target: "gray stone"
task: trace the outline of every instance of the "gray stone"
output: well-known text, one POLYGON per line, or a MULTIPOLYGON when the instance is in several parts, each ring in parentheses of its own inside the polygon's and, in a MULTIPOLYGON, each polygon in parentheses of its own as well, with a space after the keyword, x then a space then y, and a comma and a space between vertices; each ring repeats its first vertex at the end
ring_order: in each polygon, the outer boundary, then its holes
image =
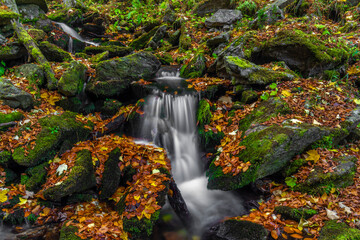
POLYGON ((26 21, 33 21, 37 20, 46 13, 37 5, 33 4, 26 4, 24 5, 20 5, 18 8, 23 20, 26 21))
POLYGON ((205 26, 208 28, 218 27, 222 27, 226 25, 231 25, 242 18, 242 15, 240 11, 239 10, 221 9, 220 9, 212 16, 205 20, 205 26))
POLYGON ((151 49, 156 49, 161 46, 161 40, 166 36, 167 30, 167 25, 163 25, 159 27, 153 37, 152 36, 147 45, 147 46, 153 48, 151 49))
POLYGON ((35 64, 24 64, 15 69, 15 75, 18 77, 23 77, 27 79, 32 83, 34 83, 38 86, 43 86, 45 82, 45 78, 44 73, 42 69, 39 65, 35 64))
POLYGON ((7 105, 13 108, 20 108, 24 110, 28 110, 32 108, 34 103, 32 96, 28 93, 14 86, 10 80, 4 78, 0 78, 0 100, 3 101, 3 104, 7 105))
POLYGON ((48 8, 45 0, 16 0, 16 3, 18 6, 26 4, 34 4, 38 6, 45 12, 49 11, 48 10, 48 8))
POLYGON ((265 25, 269 25, 273 24, 277 21, 285 18, 284 14, 282 10, 279 6, 275 5, 271 5, 271 6, 267 8, 264 10, 259 10, 257 15, 258 17, 251 22, 250 23, 250 27, 254 29, 261 27, 265 25))
POLYGON ((0 45, 2 45, 6 44, 7 40, 6 37, 1 34, 0 35, 0 45))
POLYGON ((213 13, 220 9, 234 9, 236 6, 235 1, 229 0, 206 0, 198 3, 193 12, 193 13, 199 15, 197 16, 203 17, 207 14, 213 13))
POLYGON ((13 42, 1 47, 0 48, 0 59, 4 61, 18 59, 22 57, 25 57, 27 53, 26 49, 20 44, 16 42, 13 42))
POLYGON ((213 49, 217 47, 221 44, 225 43, 229 43, 228 42, 230 38, 230 33, 228 32, 226 32, 210 39, 206 42, 206 44, 209 48, 213 49))

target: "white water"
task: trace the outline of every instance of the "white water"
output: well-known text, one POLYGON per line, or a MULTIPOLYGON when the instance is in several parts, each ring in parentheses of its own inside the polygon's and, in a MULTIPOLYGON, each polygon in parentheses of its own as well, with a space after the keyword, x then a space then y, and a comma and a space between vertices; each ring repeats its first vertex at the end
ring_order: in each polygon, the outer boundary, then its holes
POLYGON ((73 45, 72 42, 73 38, 72 40, 71 37, 76 39, 82 42, 84 42, 91 45, 98 46, 100 44, 89 41, 88 41, 83 38, 73 29, 64 23, 57 22, 53 22, 56 24, 60 26, 64 32, 71 36, 69 42, 69 52, 71 52, 73 51, 72 46, 73 45), (70 43, 71 45, 71 50, 70 47, 70 43), (70 42, 71 40, 71 44, 70 42))
MULTIPOLYGON (((194 225, 196 234, 200 234, 206 226, 222 219, 227 216, 234 216, 244 212, 241 200, 231 193, 218 190, 207 190, 207 179, 201 165, 199 157, 199 149, 197 139, 196 112, 197 108, 197 94, 191 94, 175 95, 155 90, 147 99, 144 108, 145 116, 141 128, 141 136, 157 145, 164 147, 167 151, 172 163, 172 174, 195 221, 194 225)), ((164 74, 162 78, 170 81, 175 75, 169 74, 170 78, 164 74)))

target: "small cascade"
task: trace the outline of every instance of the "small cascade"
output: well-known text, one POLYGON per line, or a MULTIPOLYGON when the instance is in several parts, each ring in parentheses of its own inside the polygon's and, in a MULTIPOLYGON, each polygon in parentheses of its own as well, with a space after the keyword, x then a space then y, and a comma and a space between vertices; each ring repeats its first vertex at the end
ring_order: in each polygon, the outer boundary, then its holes
POLYGON ((68 50, 69 53, 73 53, 73 38, 71 37, 69 37, 68 50))
MULTIPOLYGON (((144 109, 145 115, 141 125, 141 137, 153 143, 166 149, 172 165, 172 174, 195 221, 192 231, 196 234, 200 234, 208 226, 215 223, 227 216, 236 216, 244 212, 242 201, 231 193, 218 190, 208 190, 206 177, 200 161, 198 143, 197 138, 196 113, 198 101, 198 95, 195 93, 188 93, 176 94, 165 92, 158 90, 153 90, 153 93, 147 97, 144 109)), ((180 77, 178 72, 159 72, 156 81, 167 82, 178 81, 180 77)))
POLYGON ((56 24, 60 26, 64 32, 70 35, 71 37, 76 39, 82 42, 84 42, 91 45, 98 46, 99 46, 99 44, 94 42, 88 41, 83 38, 73 29, 64 23, 57 22, 53 22, 56 24))

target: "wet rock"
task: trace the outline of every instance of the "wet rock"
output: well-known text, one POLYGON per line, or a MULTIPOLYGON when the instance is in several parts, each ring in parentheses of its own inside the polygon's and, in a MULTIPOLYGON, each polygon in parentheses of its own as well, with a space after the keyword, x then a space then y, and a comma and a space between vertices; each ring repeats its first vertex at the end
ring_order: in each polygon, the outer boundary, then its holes
POLYGON ((230 0, 203 0, 196 5, 194 11, 193 9, 193 13, 199 15, 197 16, 203 17, 207 14, 214 13, 220 9, 234 9, 236 6, 235 2, 234 2, 230 0))
POLYGON ((29 4, 33 4, 38 6, 45 12, 49 11, 48 10, 48 8, 45 0, 16 0, 16 4, 19 6, 20 5, 29 4))
POLYGON ((284 61, 291 70, 298 71, 305 77, 315 76, 326 70, 338 68, 345 63, 348 56, 348 52, 341 48, 330 48, 326 47, 325 43, 313 36, 304 33, 298 30, 292 31, 283 30, 278 33, 277 36, 265 43, 256 51, 251 54, 251 61, 257 64, 262 64, 274 61, 284 61))
POLYGON ((86 35, 93 36, 100 36, 104 34, 106 29, 105 28, 104 26, 91 23, 87 23, 83 25, 84 34, 86 35))
POLYGON ((18 77, 23 77, 29 80, 31 84, 35 84, 35 85, 40 87, 44 85, 45 83, 45 78, 44 73, 42 69, 39 65, 35 64, 24 64, 15 69, 15 75, 18 77))
POLYGON ((205 233, 202 239, 205 240, 266 240, 268 235, 268 231, 261 225, 247 221, 237 220, 227 220, 220 223, 210 228, 209 232, 205 233))
POLYGON ((87 70, 86 66, 81 63, 76 61, 72 61, 66 68, 67 69, 63 74, 57 84, 59 92, 66 96, 74 96, 82 91, 86 78, 86 70, 87 70))
POLYGON ((120 109, 123 104, 119 101, 115 99, 109 99, 105 101, 103 106, 101 108, 101 113, 105 116, 109 117, 115 115, 120 109))
POLYGON ((63 197, 68 196, 74 193, 78 193, 96 186, 95 176, 92 161, 91 152, 88 150, 83 150, 78 152, 77 151, 77 156, 74 167, 73 166, 69 175, 64 181, 59 184, 44 190, 44 197, 50 201, 59 202, 63 197))
POLYGON ((151 38, 147 44, 147 46, 153 49, 157 49, 157 48, 161 47, 162 44, 161 39, 162 41, 165 37, 167 33, 167 25, 163 25, 158 28, 153 37, 151 37, 151 38))
POLYGON ((294 190, 313 194, 318 193, 323 194, 328 186, 331 186, 335 188, 343 188, 353 184, 353 179, 355 175, 357 158, 354 156, 344 156, 333 160, 337 165, 333 167, 333 172, 324 173, 324 169, 320 168, 315 168, 315 170, 310 173, 304 182, 297 184, 294 188, 294 190))
POLYGON ((221 44, 225 43, 229 43, 228 42, 230 38, 230 33, 228 32, 221 34, 213 38, 209 39, 206 43, 206 44, 209 48, 213 49, 217 47, 221 44))
MULTIPOLYGON (((257 85, 266 85, 274 82, 281 81, 287 81, 292 80, 295 76, 288 73, 277 71, 272 70, 267 68, 256 65, 244 59, 238 57, 228 56, 224 59, 225 68, 227 72, 220 75, 229 77, 234 85, 244 84, 257 85)), ((222 69, 217 69, 218 74, 222 69)))
POLYGON ((120 161, 119 159, 121 155, 121 152, 119 148, 115 148, 111 153, 110 151, 109 156, 105 163, 105 165, 102 179, 99 191, 100 193, 99 195, 100 199, 106 199, 112 196, 116 191, 119 185, 120 181, 121 173, 120 169, 118 165, 120 161))
POLYGON ((194 56, 194 58, 187 64, 183 65, 180 71, 180 76, 184 78, 194 78, 201 77, 205 74, 206 70, 206 61, 205 57, 201 54, 194 56))
POLYGON ((45 15, 45 13, 38 5, 32 4, 28 4, 24 5, 20 5, 18 8, 22 18, 24 22, 36 21, 45 15))
POLYGON ((85 47, 85 53, 91 55, 102 53, 108 51, 109 53, 109 58, 118 57, 123 57, 128 55, 132 53, 133 51, 133 49, 129 47, 114 46, 110 45, 108 46, 93 46, 85 47))
POLYGON ((74 113, 66 112, 61 115, 54 115, 50 117, 45 117, 38 120, 41 126, 41 132, 37 136, 34 148, 30 150, 28 154, 26 154, 22 145, 14 149, 12 156, 15 162, 21 166, 31 167, 36 166, 54 157, 61 146, 66 140, 70 142, 70 145, 88 138, 90 134, 90 130, 86 126, 91 128, 91 127, 75 120, 76 114, 74 113))
POLYGON ((32 96, 32 95, 14 86, 10 80, 4 78, 0 78, 0 100, 2 100, 4 104, 9 106, 13 108, 20 108, 24 110, 28 110, 32 108, 34 103, 32 96))
POLYGON ((337 223, 336 220, 331 220, 333 221, 328 221, 326 222, 324 227, 321 229, 320 234, 318 240, 329 240, 338 239, 355 240, 359 238, 360 234, 360 230, 352 228, 350 228, 347 224, 343 223, 337 223))
POLYGON ((87 86, 86 91, 91 94, 103 98, 111 98, 124 95, 129 93, 131 82, 141 79, 149 80, 154 77, 161 65, 158 59, 150 53, 146 52, 139 52, 134 54, 121 58, 100 62, 96 68, 96 78, 88 83, 87 86))
POLYGON ((241 12, 238 10, 220 9, 214 15, 210 17, 205 20, 205 26, 208 28, 218 27, 222 27, 226 25, 231 25, 236 22, 236 21, 241 20, 242 16, 241 12))
POLYGON ((54 44, 50 43, 46 41, 44 41, 39 44, 39 47, 42 52, 48 61, 62 62, 71 60, 72 58, 70 54, 57 46, 54 44))

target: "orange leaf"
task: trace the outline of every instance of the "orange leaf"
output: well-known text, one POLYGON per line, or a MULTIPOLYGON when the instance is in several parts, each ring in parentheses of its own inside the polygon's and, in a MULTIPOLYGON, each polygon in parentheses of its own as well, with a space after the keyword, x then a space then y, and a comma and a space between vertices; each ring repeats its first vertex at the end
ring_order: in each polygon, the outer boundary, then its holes
POLYGON ((304 237, 302 235, 298 234, 293 234, 290 236, 297 239, 301 239, 304 237))
POLYGON ((273 230, 271 231, 271 235, 274 239, 278 239, 278 235, 276 231, 277 230, 273 230))
POLYGON ((285 225, 284 230, 286 233, 293 233, 294 231, 294 229, 286 226, 285 225))
POLYGON ((288 239, 288 236, 282 233, 283 234, 281 234, 284 239, 288 239))

